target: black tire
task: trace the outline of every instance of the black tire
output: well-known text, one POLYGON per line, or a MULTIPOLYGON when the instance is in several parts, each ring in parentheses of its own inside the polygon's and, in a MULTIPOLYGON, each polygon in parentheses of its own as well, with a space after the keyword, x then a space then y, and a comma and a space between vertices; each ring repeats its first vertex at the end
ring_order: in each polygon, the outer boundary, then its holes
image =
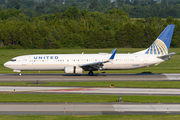
POLYGON ((93 76, 93 72, 91 71, 89 71, 88 75, 91 76, 93 76))

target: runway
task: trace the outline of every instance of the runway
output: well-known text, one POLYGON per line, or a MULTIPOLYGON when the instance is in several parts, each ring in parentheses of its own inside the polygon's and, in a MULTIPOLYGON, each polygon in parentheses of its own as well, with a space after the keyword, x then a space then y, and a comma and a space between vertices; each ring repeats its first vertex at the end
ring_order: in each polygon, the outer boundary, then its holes
MULTIPOLYGON (((76 104, 72 103, 73 104, 55 103, 0 103, 0 114, 5 115, 9 114, 10 115, 29 115, 27 114, 36 115, 103 115, 136 114, 140 114, 145 115, 150 114, 154 115, 165 114, 180 114, 180 104, 128 104, 122 103, 116 104, 110 103, 80 103, 76 104)), ((0 82, 36 82, 37 80, 40 82, 73 82, 84 81, 82 82, 89 81, 170 81, 176 80, 176 81, 180 80, 180 74, 153 74, 149 73, 135 74, 106 74, 96 74, 93 76, 89 76, 86 74, 73 75, 75 74, 68 75, 66 74, 23 74, 21 77, 17 74, 0 74, 0 82)), ((102 94, 133 95, 180 95, 180 89, 167 89, 161 88, 163 89, 153 88, 114 88, 92 87, 34 87, 30 86, 26 87, 20 86, 0 86, 0 93, 3 94, 35 94, 33 93, 40 94, 102 94)))
POLYGON ((0 114, 6 113, 7 114, 20 114, 18 115, 27 114, 34 114, 32 113, 39 114, 46 114, 48 111, 48 114, 59 114, 63 115, 70 114, 88 114, 92 115, 103 114, 120 114, 133 113, 150 114, 154 113, 155 114, 159 113, 163 114, 167 114, 174 113, 179 114, 180 112, 180 104, 120 104, 122 103, 118 104, 50 104, 46 103, 42 104, 36 103, 38 104, 31 104, 26 103, 22 104, 6 104, 2 103, 4 104, 0 104, 0 114))
POLYGON ((36 80, 43 82, 63 82, 80 81, 160 81, 179 80, 180 80, 180 74, 174 74, 168 73, 170 74, 158 73, 148 73, 130 74, 109 74, 104 73, 100 74, 96 74, 93 76, 89 76, 86 74, 22 74, 22 76, 20 76, 17 74, 0 74, 0 82, 29 82, 38 81, 36 80))
POLYGON ((0 89, 0 93, 32 93, 49 94, 53 93, 60 94, 110 94, 127 95, 180 95, 180 89, 169 89, 147 88, 112 88, 94 87, 26 87, 8 86, 1 86, 0 89))

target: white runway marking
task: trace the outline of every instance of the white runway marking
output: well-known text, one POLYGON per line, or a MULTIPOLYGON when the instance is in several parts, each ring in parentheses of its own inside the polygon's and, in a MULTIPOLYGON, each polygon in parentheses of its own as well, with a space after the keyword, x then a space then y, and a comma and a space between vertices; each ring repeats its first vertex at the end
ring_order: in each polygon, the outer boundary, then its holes
POLYGON ((169 80, 180 80, 180 74, 178 73, 168 73, 164 74, 169 80))
POLYGON ((143 104, 139 104, 137 105, 113 105, 113 106, 115 109, 115 111, 142 111, 146 112, 147 110, 147 112, 154 111, 180 111, 180 104, 174 104, 176 105, 170 104, 164 104, 160 105, 154 104, 149 104, 141 105, 143 104))

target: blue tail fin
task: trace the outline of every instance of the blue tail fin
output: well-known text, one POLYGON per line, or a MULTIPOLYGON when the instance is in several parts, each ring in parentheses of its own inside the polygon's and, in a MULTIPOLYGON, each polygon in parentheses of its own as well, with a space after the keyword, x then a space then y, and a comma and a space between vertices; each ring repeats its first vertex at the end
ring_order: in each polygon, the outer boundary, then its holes
POLYGON ((169 49, 173 33, 175 25, 171 24, 173 25, 168 25, 165 29, 154 42, 147 50, 145 53, 146 54, 151 54, 160 55, 164 55, 168 54, 169 49))
POLYGON ((114 48, 111 53, 112 55, 116 50, 116 48, 114 48))
POLYGON ((108 59, 113 60, 117 51, 116 48, 110 53, 112 53, 111 57, 108 59))

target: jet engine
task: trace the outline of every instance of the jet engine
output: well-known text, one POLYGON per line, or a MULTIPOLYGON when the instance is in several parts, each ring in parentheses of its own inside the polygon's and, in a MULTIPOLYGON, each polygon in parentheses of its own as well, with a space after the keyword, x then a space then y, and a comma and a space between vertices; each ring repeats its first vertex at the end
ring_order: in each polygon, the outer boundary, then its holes
POLYGON ((68 66, 64 67, 64 69, 65 73, 69 73, 70 74, 74 73, 78 74, 79 72, 79 74, 83 72, 83 69, 77 66, 68 66))

